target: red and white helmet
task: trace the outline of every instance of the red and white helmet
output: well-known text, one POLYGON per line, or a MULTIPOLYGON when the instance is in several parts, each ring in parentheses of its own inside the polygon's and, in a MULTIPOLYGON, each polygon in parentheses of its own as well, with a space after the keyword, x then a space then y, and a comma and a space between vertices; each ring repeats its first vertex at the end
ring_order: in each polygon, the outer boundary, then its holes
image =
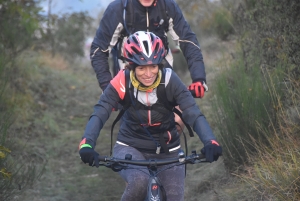
POLYGON ((167 52, 165 48, 161 39, 157 36, 151 32, 139 31, 138 31, 128 37, 127 42, 126 40, 123 47, 123 51, 124 57, 128 62, 131 62, 137 65, 143 65, 160 64, 166 55, 167 52))

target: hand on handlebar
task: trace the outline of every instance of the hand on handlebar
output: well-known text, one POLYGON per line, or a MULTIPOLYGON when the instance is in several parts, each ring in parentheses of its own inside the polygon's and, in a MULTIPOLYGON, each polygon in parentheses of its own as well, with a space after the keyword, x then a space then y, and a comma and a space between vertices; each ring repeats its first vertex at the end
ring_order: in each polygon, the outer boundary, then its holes
POLYGON ((216 161, 218 160, 219 156, 223 155, 222 154, 222 148, 218 143, 218 142, 214 140, 210 140, 212 141, 203 148, 202 147, 201 152, 204 156, 205 155, 207 161, 211 163, 211 162, 216 161))
POLYGON ((79 152, 81 159, 83 162, 84 163, 88 163, 90 167, 91 166, 96 166, 98 169, 99 165, 99 154, 93 149, 89 147, 84 147, 80 149, 79 152))
POLYGON ((200 80, 202 81, 197 81, 192 83, 192 84, 188 86, 188 90, 189 90, 194 98, 200 98, 204 97, 204 92, 208 91, 208 88, 205 82, 206 81, 200 80))

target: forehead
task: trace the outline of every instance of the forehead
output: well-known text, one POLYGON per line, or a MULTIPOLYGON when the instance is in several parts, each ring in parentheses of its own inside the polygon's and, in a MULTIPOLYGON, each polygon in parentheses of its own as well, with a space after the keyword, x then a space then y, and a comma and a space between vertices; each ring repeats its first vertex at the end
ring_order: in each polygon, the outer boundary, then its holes
POLYGON ((154 2, 154 0, 138 0, 141 2, 154 2))
POLYGON ((149 65, 144 65, 138 66, 136 67, 141 69, 144 68, 150 68, 151 66, 151 68, 159 66, 155 64, 151 64, 149 65))

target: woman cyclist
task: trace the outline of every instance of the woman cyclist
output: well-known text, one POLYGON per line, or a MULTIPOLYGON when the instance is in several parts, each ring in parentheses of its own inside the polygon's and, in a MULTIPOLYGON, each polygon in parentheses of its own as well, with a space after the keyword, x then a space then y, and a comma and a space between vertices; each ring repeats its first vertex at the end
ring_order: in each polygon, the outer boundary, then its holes
MULTIPOLYGON (((174 119, 174 113, 159 99, 157 91, 160 84, 164 85, 165 89, 165 97, 168 102, 172 102, 180 107, 183 118, 193 129, 197 134, 204 145, 204 147, 201 151, 209 162, 216 161, 222 153, 222 149, 217 142, 215 137, 208 123, 195 102, 192 96, 175 72, 168 68, 164 69, 161 63, 166 54, 166 50, 163 45, 162 40, 154 34, 150 32, 139 31, 131 35, 127 40, 123 48, 124 56, 130 64, 127 69, 119 72, 110 83, 101 96, 99 101, 94 107, 94 111, 87 124, 82 140, 79 145, 79 153, 83 162, 87 163, 91 166, 99 166, 98 153, 94 150, 98 136, 105 123, 109 117, 113 108, 113 103, 118 102, 123 105, 126 96, 130 96, 130 103, 125 112, 123 118, 113 151, 113 156, 117 158, 125 158, 125 154, 131 154, 133 160, 139 160, 173 158, 176 157, 180 148, 180 136, 178 133, 174 119)), ((127 184, 121 199, 123 201, 143 201, 146 195, 148 183, 148 176, 142 172, 132 169, 126 169, 119 172, 127 184)), ((165 190, 168 201, 182 201, 184 198, 184 192, 185 166, 176 166, 162 172, 158 176, 165 190)))

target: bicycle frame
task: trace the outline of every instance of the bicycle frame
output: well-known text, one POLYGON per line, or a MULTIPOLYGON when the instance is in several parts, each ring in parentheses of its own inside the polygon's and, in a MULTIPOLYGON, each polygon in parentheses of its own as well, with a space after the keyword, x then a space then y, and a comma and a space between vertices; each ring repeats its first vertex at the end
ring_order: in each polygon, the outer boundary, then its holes
POLYGON ((149 181, 147 191, 147 195, 144 201, 166 201, 166 198, 163 186, 161 185, 157 176, 161 172, 176 166, 188 164, 194 164, 203 162, 207 162, 204 155, 200 154, 196 154, 196 151, 192 151, 192 154, 188 156, 184 155, 183 151, 179 152, 179 153, 177 158, 164 159, 156 160, 158 159, 140 160, 132 160, 132 156, 130 154, 126 154, 125 159, 121 159, 112 157, 103 156, 99 156, 100 164, 98 165, 113 169, 115 171, 119 171, 123 169, 135 169, 143 172, 149 175, 149 181), (157 167, 166 165, 171 165, 159 170, 158 171, 157 167), (140 166, 141 168, 129 166, 130 165, 140 166), (149 172, 142 171, 145 169, 149 171, 149 172), (148 167, 144 168, 141 167, 148 167))
POLYGON ((149 181, 146 198, 145 201, 163 201, 164 196, 165 198, 165 193, 162 186, 161 186, 157 177, 157 173, 158 174, 156 167, 155 170, 149 169, 150 174, 149 181))

